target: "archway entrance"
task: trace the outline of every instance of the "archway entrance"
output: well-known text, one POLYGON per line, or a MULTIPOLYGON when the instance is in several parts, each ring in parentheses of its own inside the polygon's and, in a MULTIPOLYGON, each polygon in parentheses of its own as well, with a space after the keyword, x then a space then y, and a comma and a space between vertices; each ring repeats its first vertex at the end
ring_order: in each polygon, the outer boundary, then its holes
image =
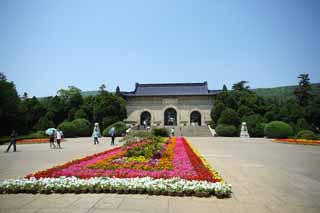
POLYGON ((143 126, 144 126, 145 123, 147 126, 150 126, 151 122, 151 114, 147 111, 145 111, 141 113, 140 120, 140 125, 143 126))
POLYGON ((190 124, 192 125, 196 125, 201 126, 201 116, 200 112, 196 111, 193 111, 190 116, 190 124))
POLYGON ((177 114, 176 110, 172 108, 169 108, 165 110, 164 115, 164 125, 169 126, 176 126, 177 124, 177 114))

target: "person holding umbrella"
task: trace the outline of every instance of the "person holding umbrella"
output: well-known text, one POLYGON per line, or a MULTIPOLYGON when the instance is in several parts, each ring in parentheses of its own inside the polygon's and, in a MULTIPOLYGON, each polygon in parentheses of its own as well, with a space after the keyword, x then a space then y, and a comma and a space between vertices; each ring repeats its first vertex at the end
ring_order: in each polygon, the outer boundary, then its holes
POLYGON ((54 141, 55 139, 55 131, 53 130, 49 138, 50 146, 51 149, 53 145, 53 148, 56 148, 54 141))
POLYGON ((50 128, 46 130, 45 133, 50 136, 49 137, 50 148, 56 148, 54 141, 55 139, 55 135, 56 129, 54 128, 50 128))

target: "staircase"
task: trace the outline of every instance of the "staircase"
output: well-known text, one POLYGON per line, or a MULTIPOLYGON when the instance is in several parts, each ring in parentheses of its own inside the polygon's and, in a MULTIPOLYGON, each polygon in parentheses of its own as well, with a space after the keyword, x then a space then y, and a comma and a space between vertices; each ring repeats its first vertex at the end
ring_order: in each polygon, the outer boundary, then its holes
MULTIPOLYGON (((170 135, 171 133, 171 128, 173 127, 175 131, 175 136, 179 136, 194 137, 212 137, 212 133, 211 132, 207 126, 181 126, 183 127, 177 126, 165 126, 165 128, 167 128, 169 132, 170 135)), ((150 130, 146 130, 142 128, 139 129, 139 130, 136 128, 132 128, 132 132, 141 131, 151 131, 151 128, 150 130)), ((151 127, 154 128, 156 127, 151 127)))
MULTIPOLYGON (((212 135, 208 127, 206 126, 184 126, 180 127, 174 127, 175 131, 175 136, 179 136, 194 137, 212 137, 212 135)), ((169 131, 169 133, 172 132, 170 131, 172 127, 167 126, 166 127, 169 131)))

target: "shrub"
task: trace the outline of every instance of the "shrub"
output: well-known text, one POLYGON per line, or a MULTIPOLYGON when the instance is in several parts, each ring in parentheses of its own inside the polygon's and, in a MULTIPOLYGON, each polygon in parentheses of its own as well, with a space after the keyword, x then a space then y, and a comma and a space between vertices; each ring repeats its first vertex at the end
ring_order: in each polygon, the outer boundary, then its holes
POLYGON ((90 134, 90 124, 88 120, 81 118, 77 119, 76 119, 72 121, 72 123, 76 130, 76 135, 82 137, 91 135, 90 134))
POLYGON ((221 136, 229 137, 236 136, 237 134, 237 128, 234 126, 233 125, 219 124, 215 130, 218 135, 221 136))
POLYGON ((265 135, 269 138, 286 138, 289 136, 293 135, 293 131, 292 127, 288 124, 284 122, 280 121, 273 121, 265 125, 264 131, 265 135))
POLYGON ((310 130, 302 130, 298 132, 296 136, 296 138, 307 139, 311 140, 316 139, 316 136, 314 132, 310 130))
POLYGON ((261 115, 257 114, 253 114, 255 115, 246 116, 241 119, 242 122, 246 122, 248 130, 250 137, 263 137, 264 135, 264 124, 263 124, 265 120, 264 119, 261 115))
POLYGON ((127 129, 127 125, 123 122, 121 121, 119 121, 111 125, 104 129, 103 134, 103 136, 109 136, 109 132, 112 127, 114 127, 116 132, 116 136, 121 136, 125 133, 127 129))
POLYGON ((58 128, 60 128, 64 135, 64 137, 73 137, 77 136, 77 132, 76 127, 72 124, 74 123, 67 121, 65 121, 58 125, 58 128))
POLYGON ((46 116, 43 116, 43 118, 42 116, 34 127, 34 129, 39 130, 37 131, 45 130, 49 128, 51 128, 55 126, 53 122, 49 120, 46 116))
POLYGON ((28 135, 27 136, 25 139, 35 139, 42 138, 46 138, 49 136, 47 135, 46 135, 44 131, 39 131, 32 133, 28 135))
POLYGON ((169 136, 169 132, 167 128, 156 128, 152 130, 152 131, 155 136, 167 137, 169 136))
POLYGON ((223 124, 232 125, 236 127, 240 124, 240 120, 237 112, 234 110, 230 108, 225 109, 222 113, 221 116, 218 121, 218 124, 223 124))
POLYGON ((162 141, 161 137, 158 137, 153 134, 149 131, 133 131, 135 132, 131 132, 122 139, 121 141, 126 141, 125 146, 135 142, 143 140, 150 141, 157 143, 158 143, 162 141))
MULTIPOLYGON (((46 135, 44 131, 36 131, 38 132, 31 133, 27 135, 19 135, 15 138, 18 140, 25 139, 31 139, 46 138, 49 136, 47 135, 46 135)), ((11 137, 9 136, 3 136, 5 137, 0 137, 0 145, 4 144, 11 141, 11 137)))

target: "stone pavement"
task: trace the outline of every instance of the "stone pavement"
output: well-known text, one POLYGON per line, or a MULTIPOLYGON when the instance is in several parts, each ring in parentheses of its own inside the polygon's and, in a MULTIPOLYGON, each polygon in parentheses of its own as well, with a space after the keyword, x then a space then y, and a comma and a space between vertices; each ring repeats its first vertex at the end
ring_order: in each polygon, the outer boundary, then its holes
MULTIPOLYGON (((116 212, 120 213, 143 212, 200 212, 289 212, 296 213, 320 212, 320 146, 309 146, 274 143, 266 139, 215 138, 188 138, 193 145, 222 176, 226 181, 232 184, 234 193, 231 199, 184 197, 154 196, 144 195, 94 194, 58 194, 46 195, 18 194, 0 195, 0 212, 57 212, 61 213, 68 212, 116 212)), ((74 138, 62 144, 63 149, 59 150, 49 149, 49 144, 18 145, 18 153, 3 153, 7 146, 0 146, 0 180, 21 177, 31 172, 45 169, 72 159, 81 157, 102 151, 111 147, 109 139, 103 139, 99 145, 93 145, 92 138, 74 138)))

